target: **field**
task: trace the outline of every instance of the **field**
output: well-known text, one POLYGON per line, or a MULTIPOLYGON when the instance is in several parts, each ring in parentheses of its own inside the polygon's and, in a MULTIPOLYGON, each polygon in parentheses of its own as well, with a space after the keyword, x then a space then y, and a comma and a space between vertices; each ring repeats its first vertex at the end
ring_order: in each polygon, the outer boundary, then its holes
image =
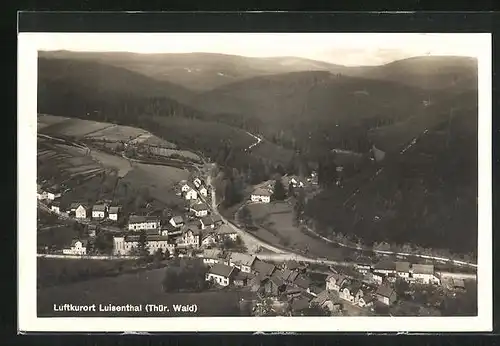
POLYGON ((77 225, 63 225, 54 225, 50 228, 44 228, 37 230, 37 246, 42 248, 47 247, 53 247, 56 249, 61 249, 71 245, 72 240, 77 238, 81 238, 84 233, 82 228, 77 225))
POLYGON ((172 157, 172 158, 178 155, 179 157, 183 157, 192 160, 196 161, 200 161, 200 157, 197 155, 189 151, 185 150, 175 150, 164 148, 150 147, 149 150, 152 154, 161 156, 172 157))
MULTIPOLYGON (((68 118, 62 118, 63 120, 59 121, 55 121, 54 117, 51 116, 50 120, 51 122, 50 124, 42 128, 40 132, 44 134, 51 135, 62 135, 72 137, 83 137, 91 133, 101 130, 110 126, 112 126, 112 124, 80 119, 68 118)), ((40 116, 37 118, 45 119, 48 116, 40 116)), ((39 121, 43 124, 44 120, 39 121)))
POLYGON ((37 120, 37 127, 38 131, 39 131, 44 128, 57 123, 67 120, 67 118, 59 117, 60 116, 46 115, 38 115, 37 120))
POLYGON ((302 232, 301 230, 293 225, 293 215, 292 208, 288 203, 280 202, 275 202, 268 204, 251 204, 247 207, 251 214, 255 225, 260 227, 257 231, 251 233, 273 244, 289 248, 315 256, 334 260, 343 259, 350 254, 352 255, 352 252, 336 246, 302 232))
POLYGON ((132 165, 128 160, 123 158, 119 156, 109 154, 98 150, 92 149, 90 154, 93 158, 104 166, 104 167, 114 169, 112 170, 117 170, 119 177, 124 177, 128 172, 132 170, 132 165))
MULTIPOLYGON (((167 305, 178 304, 197 304, 198 308, 197 316, 236 316, 240 315, 239 301, 243 296, 243 292, 223 290, 219 291, 210 291, 199 293, 164 293, 162 289, 162 281, 164 277, 164 268, 155 270, 139 272, 134 274, 125 274, 115 277, 99 278, 66 285, 39 289, 37 294, 38 316, 42 317, 67 316, 76 316, 69 313, 59 313, 53 311, 53 305, 70 302, 77 305, 106 304, 122 305, 127 304, 150 304, 150 303, 167 305)), ((79 313, 79 316, 122 316, 153 316, 144 312, 141 313, 117 313, 113 315, 104 312, 88 313, 79 313)), ((157 315, 162 317, 171 316, 176 316, 173 311, 166 315, 157 315)), ((188 313, 181 316, 189 317, 188 313)))
POLYGON ((73 178, 79 176, 84 176, 102 171, 104 169, 88 155, 87 157, 81 149, 61 144, 52 144, 47 142, 46 140, 38 139, 37 157, 38 171, 38 175, 42 177, 49 177, 56 176, 65 179, 73 178))
POLYGON ((189 177, 189 171, 167 166, 160 166, 134 163, 134 169, 127 174, 121 181, 123 183, 128 183, 138 190, 146 188, 149 190, 152 197, 164 203, 169 203, 179 198, 174 193, 172 187, 180 181, 189 177))

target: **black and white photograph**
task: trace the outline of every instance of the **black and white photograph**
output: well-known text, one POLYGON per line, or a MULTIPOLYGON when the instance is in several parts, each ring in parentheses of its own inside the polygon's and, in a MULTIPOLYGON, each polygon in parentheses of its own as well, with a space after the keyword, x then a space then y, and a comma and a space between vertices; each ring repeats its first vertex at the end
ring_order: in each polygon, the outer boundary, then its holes
POLYGON ((26 330, 229 331, 371 331, 384 330, 447 331, 488 330, 491 326, 491 51, 490 34, 356 33, 38 33, 19 35, 19 238, 20 312, 26 330))

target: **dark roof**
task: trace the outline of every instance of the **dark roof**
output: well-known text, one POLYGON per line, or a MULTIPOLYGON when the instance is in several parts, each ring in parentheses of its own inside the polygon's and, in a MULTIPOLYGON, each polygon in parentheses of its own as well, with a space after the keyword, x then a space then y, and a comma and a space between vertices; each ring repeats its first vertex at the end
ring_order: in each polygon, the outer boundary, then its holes
POLYGON ((224 264, 217 263, 209 269, 209 273, 226 277, 228 277, 233 273, 234 269, 234 267, 228 266, 224 264))
POLYGON ((434 275, 434 265, 430 264, 413 264, 412 267, 413 273, 422 274, 434 275))
POLYGON ((288 280, 288 279, 292 273, 291 271, 287 269, 283 269, 283 270, 275 272, 275 274, 281 275, 279 276, 284 280, 288 280))
POLYGON ((355 294, 361 289, 362 285, 362 283, 358 281, 354 280, 353 281, 345 285, 343 288, 348 288, 351 294, 355 294))
POLYGON ((299 263, 293 260, 289 261, 288 260, 285 264, 286 268, 290 270, 294 270, 299 268, 302 266, 299 263))
POLYGON ((196 211, 208 210, 208 208, 206 204, 204 203, 198 203, 200 204, 196 204, 191 207, 191 209, 195 210, 196 211))
POLYGON ((79 207, 80 206, 84 207, 85 209, 87 208, 85 204, 80 203, 76 202, 70 204, 70 208, 73 209, 73 208, 75 209, 79 207))
POLYGON ((113 206, 109 208, 109 214, 116 214, 120 211, 121 207, 117 206, 113 206))
POLYGON ((255 271, 260 274, 265 276, 267 275, 271 275, 275 269, 275 267, 273 264, 262 261, 258 259, 257 259, 254 264, 254 271, 255 271))
POLYGON ((334 301, 333 296, 330 291, 326 290, 322 290, 322 291, 318 293, 316 298, 315 298, 312 300, 320 305, 321 305, 324 303, 329 300, 334 301))
POLYGON ((394 292, 394 290, 390 287, 386 285, 382 285, 377 289, 376 294, 385 297, 390 297, 394 292))
POLYGON ((452 281, 454 287, 461 288, 465 288, 465 283, 463 279, 459 279, 453 278, 452 281))
POLYGON ((335 274, 330 274, 326 279, 326 281, 330 280, 330 278, 336 279, 335 280, 335 284, 337 285, 341 285, 347 278, 347 276, 337 273, 333 273, 335 274))
POLYGON ((291 306, 294 311, 300 311, 309 308, 309 304, 310 300, 305 297, 300 296, 302 297, 298 297, 293 300, 291 306))
POLYGON ((168 241, 168 236, 156 235, 148 235, 147 237, 147 241, 168 241))
POLYGON ((204 217, 199 221, 201 222, 205 225, 212 225, 214 223, 212 217, 208 216, 204 217))
POLYGON ((104 211, 106 210, 106 206, 104 205, 94 205, 92 210, 95 211, 104 211))
POLYGON ((149 229, 145 231, 147 235, 159 235, 160 231, 159 229, 149 229))
POLYGON ((219 222, 223 221, 221 220, 223 219, 219 216, 221 215, 214 214, 216 215, 212 215, 212 219, 214 223, 219 222))
POLYGON ((160 221, 158 217, 152 216, 151 216, 132 215, 129 218, 129 224, 132 223, 139 223, 156 221, 158 222, 160 221))
POLYGON ((269 281, 270 281, 277 286, 281 286, 285 285, 285 282, 279 277, 275 276, 271 276, 269 279, 269 281))
POLYGON ((302 276, 298 276, 294 281, 294 284, 301 288, 306 289, 310 287, 311 283, 311 281, 307 278, 301 275, 302 276))
POLYGON ((395 270, 396 268, 396 266, 394 262, 390 261, 381 261, 374 266, 374 269, 387 270, 395 270))
POLYGON ((88 243, 87 240, 83 240, 75 239, 73 241, 72 239, 71 246, 71 247, 75 246, 77 241, 81 242, 82 246, 82 247, 86 247, 88 243))
POLYGON ((316 286, 311 286, 310 289, 311 292, 317 295, 318 294, 321 292, 322 292, 323 288, 316 286))
POLYGON ((51 206, 60 206, 60 202, 58 201, 53 201, 51 204, 51 206))
POLYGON ((222 224, 217 230, 218 233, 223 234, 233 234, 238 233, 228 225, 226 224, 222 224))
POLYGON ((271 192, 263 188, 258 188, 252 192, 252 195, 261 196, 271 196, 271 192))
POLYGON ((399 272, 409 272, 410 268, 410 263, 408 262, 395 262, 396 271, 399 272))

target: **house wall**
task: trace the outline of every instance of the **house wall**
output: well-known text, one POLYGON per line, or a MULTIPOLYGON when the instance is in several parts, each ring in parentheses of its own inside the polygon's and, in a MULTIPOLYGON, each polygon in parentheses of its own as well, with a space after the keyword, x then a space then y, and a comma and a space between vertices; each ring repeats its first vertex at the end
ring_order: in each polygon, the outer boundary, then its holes
POLYGON ((384 296, 377 295, 377 300, 386 305, 390 305, 390 302, 388 297, 384 297, 384 296))
POLYGON ((188 190, 190 191, 186 192, 185 199, 188 200, 192 200, 197 199, 197 192, 193 190, 188 190))
POLYGON ((397 276, 402 278, 407 279, 409 278, 409 272, 399 272, 398 271, 397 276))
POLYGON ((160 222, 158 221, 147 221, 149 222, 137 223, 129 223, 128 228, 130 230, 147 230, 158 229, 160 226, 160 222))
POLYGON ((118 214, 116 213, 112 213, 114 214, 109 214, 109 216, 108 216, 110 220, 117 221, 118 219, 118 214))
POLYGON ((195 211, 195 215, 198 217, 203 217, 208 215, 208 211, 206 210, 202 210, 198 211, 195 211))
POLYGON ((187 185, 183 185, 181 189, 182 192, 186 192, 190 190, 190 187, 187 185))
POLYGON ((395 274, 396 272, 395 270, 379 269, 374 269, 374 273, 377 273, 385 275, 391 274, 395 274))
POLYGON ((270 202, 270 196, 263 196, 255 195, 251 195, 251 199, 253 202, 257 202, 268 203, 270 202))
POLYGON ((81 242, 77 242, 73 247, 67 249, 63 249, 63 254, 74 255, 85 255, 86 253, 86 247, 83 247, 81 242))
POLYGON ((207 273, 206 277, 206 281, 208 281, 212 280, 218 284, 222 286, 228 286, 229 284, 229 278, 222 276, 217 275, 212 273, 207 273))
POLYGON ((413 279, 423 283, 426 284, 434 283, 439 284, 440 281, 439 278, 435 277, 434 275, 426 274, 415 274, 414 272, 413 277, 413 279))
POLYGON ((60 213, 60 209, 59 206, 51 206, 51 210, 57 213, 60 213))
POLYGON ((80 219, 84 219, 88 216, 86 216, 86 211, 84 207, 83 206, 79 206, 75 211, 75 217, 80 219))
POLYGON ((104 218, 105 216, 105 212, 103 211, 92 211, 92 217, 95 218, 104 218))
MULTIPOLYGON (((138 242, 126 242, 123 237, 115 237, 114 240, 113 253, 116 255, 126 255, 130 253, 132 249, 138 247, 138 242)), ((171 255, 175 250, 175 245, 169 243, 166 239, 161 241, 151 241, 147 242, 148 250, 150 254, 154 254, 158 249, 162 249, 163 251, 168 250, 171 255)))

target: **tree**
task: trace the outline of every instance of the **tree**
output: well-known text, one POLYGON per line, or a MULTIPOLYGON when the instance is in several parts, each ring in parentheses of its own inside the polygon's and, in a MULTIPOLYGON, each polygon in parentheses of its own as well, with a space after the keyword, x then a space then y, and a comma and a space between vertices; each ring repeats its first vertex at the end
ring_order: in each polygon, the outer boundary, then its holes
POLYGON ((283 184, 280 179, 276 179, 275 182, 274 187, 274 191, 272 197, 275 200, 281 201, 285 199, 286 197, 286 193, 283 184))
POLYGON ((252 216, 250 211, 248 208, 244 207, 243 207, 240 212, 240 216, 241 220, 245 226, 248 226, 253 224, 252 216))
POLYGON ((101 231, 96 235, 96 236, 94 244, 94 249, 102 253, 110 253, 113 249, 113 238, 112 234, 101 231))
POLYGON ((293 184, 290 182, 288 186, 288 196, 291 197, 295 195, 295 192, 293 184))
POLYGON ((147 238, 146 231, 144 230, 142 230, 139 235, 138 243, 137 247, 139 255, 139 256, 144 257, 148 255, 149 254, 147 242, 147 238))
MULTIPOLYGON (((160 262, 166 257, 161 248, 159 248, 154 254, 154 261, 159 262, 160 262)), ((167 251, 168 253, 168 250, 167 251)))

